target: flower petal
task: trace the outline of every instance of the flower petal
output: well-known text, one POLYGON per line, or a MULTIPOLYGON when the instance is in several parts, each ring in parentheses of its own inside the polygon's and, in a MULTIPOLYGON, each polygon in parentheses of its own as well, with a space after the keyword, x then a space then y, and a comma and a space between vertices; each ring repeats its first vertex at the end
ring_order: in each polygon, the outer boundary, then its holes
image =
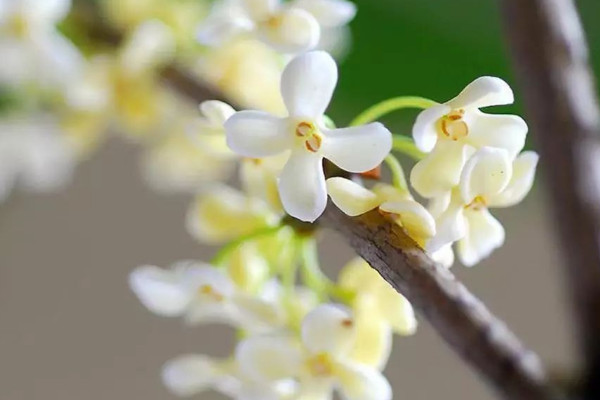
POLYGON ((236 112, 230 105, 224 102, 216 100, 208 100, 203 102, 199 105, 199 109, 202 115, 206 120, 210 124, 215 127, 222 127, 227 120, 236 112))
POLYGON ((377 318, 379 313, 374 314, 373 309, 379 305, 375 302, 366 301, 354 307, 356 326, 356 339, 349 358, 353 361, 380 369, 384 367, 388 360, 392 349, 393 333, 388 321, 382 318, 377 318))
POLYGON ((194 395, 209 389, 214 383, 219 374, 216 362, 207 356, 190 354, 179 357, 168 362, 163 366, 162 373, 162 378, 163 382, 171 392, 179 396, 185 397, 194 395))
POLYGON ((464 214, 464 208, 462 203, 458 201, 454 201, 442 215, 437 220, 436 235, 426 244, 426 248, 429 253, 434 253, 446 246, 464 237, 467 229, 467 223, 464 214))
POLYGON ((438 135, 437 124, 438 120, 451 111, 451 109, 448 105, 440 104, 424 110, 418 115, 412 129, 412 136, 418 149, 427 153, 432 151, 438 139, 438 135))
POLYGON ((540 157, 534 151, 527 151, 518 156, 513 165, 513 172, 510 182, 504 190, 491 198, 488 207, 507 207, 512 206, 520 202, 529 192, 534 182, 536 167, 540 157))
POLYGON ((286 336, 275 336, 266 335, 262 336, 254 336, 240 342, 237 346, 235 354, 236 359, 242 372, 251 378, 257 381, 266 383, 296 376, 300 369, 302 361, 302 353, 298 343, 290 337, 286 336))
POLYGON ((328 193, 335 205, 346 214, 350 216, 356 216, 362 214, 377 207, 380 201, 375 193, 348 179, 337 177, 333 177, 326 180, 328 193))
POLYGON ((258 332, 271 330, 275 327, 279 327, 283 324, 285 317, 280 309, 275 303, 269 302, 251 295, 239 293, 235 295, 233 300, 240 312, 239 323, 246 330, 252 332, 258 332))
POLYGON ((381 123, 376 122, 367 125, 338 129, 328 130, 324 132, 325 137, 322 146, 322 154, 339 167, 347 171, 356 173, 361 172, 365 172, 378 166, 391 151, 392 143, 392 139, 391 132, 381 123))
POLYGON ((406 230, 407 234, 421 245, 423 245, 422 241, 426 240, 435 235, 436 229, 435 220, 428 210, 416 201, 406 200, 408 201, 400 201, 386 202, 380 205, 380 210, 397 215, 397 222, 406 230))
POLYGON ((499 247, 504 243, 505 235, 504 227, 491 215, 487 209, 481 210, 466 210, 465 214, 468 225, 467 233, 463 239, 459 241, 457 249, 459 258, 463 265, 470 267, 474 265, 491 254, 493 250, 499 247))
POLYGON ((462 92, 456 97, 446 103, 453 109, 470 108, 479 108, 497 105, 511 104, 514 100, 514 96, 512 90, 508 84, 500 78, 485 76, 476 79, 464 88, 462 92))
POLYGON ((260 158, 280 153, 291 147, 293 136, 293 132, 289 129, 288 119, 276 117, 266 112, 258 111, 245 110, 236 113, 229 118, 224 124, 228 146, 235 152, 243 156, 255 158, 260 158))
POLYGON ((302 149, 292 153, 279 178, 278 183, 279 194, 284 208, 288 214, 303 221, 312 222, 318 218, 323 212, 326 206, 327 200, 327 195, 326 186, 321 157, 315 153, 311 153, 302 149))
POLYGON ((154 266, 147 265, 136 268, 129 276, 129 284, 131 289, 143 304, 151 311, 159 315, 166 316, 176 316, 181 315, 188 306, 193 296, 186 286, 182 284, 181 276, 178 272, 171 270, 167 270, 154 266))
POLYGON ((297 0, 292 3, 292 7, 297 7, 305 10, 314 16, 321 26, 329 28, 332 27, 337 27, 346 24, 354 18, 356 14, 356 7, 352 2, 344 0, 297 0))
POLYGON ((311 353, 327 353, 335 357, 348 354, 355 339, 355 322, 349 310, 341 306, 330 304, 322 304, 310 312, 305 318, 302 323, 301 334, 304 345, 311 353))
POLYGON ((512 165, 508 153, 502 149, 488 147, 484 147, 476 152, 465 165, 460 180, 460 190, 464 204, 469 204, 478 197, 483 197, 486 201, 502 191, 508 184, 512 175, 512 165))
POLYGON ((473 151, 473 149, 458 142, 447 140, 439 140, 433 151, 415 165, 411 171, 410 177, 410 181, 414 189, 423 197, 430 198, 443 195, 452 189, 460 180, 460 175, 464 165, 468 157, 473 151))
POLYGON ((341 386, 341 391, 344 399, 349 400, 392 400, 392 390, 391 386, 383 374, 374 368, 352 363, 348 363, 339 367, 338 376, 341 386))
POLYGON ((505 149, 509 154, 513 159, 522 150, 525 144, 525 140, 528 130, 528 126, 522 118, 512 115, 496 115, 483 113, 478 111, 474 111, 469 114, 469 133, 466 139, 466 142, 477 148, 486 146, 505 149))
POLYGON ((271 19, 259 25, 258 34, 262 39, 273 47, 281 52, 288 53, 298 53, 315 48, 319 41, 320 35, 320 28, 318 23, 314 17, 309 13, 301 9, 292 8, 284 11, 272 18, 276 18, 272 24, 271 19))
POLYGON ((246 12, 250 15, 253 20, 257 21, 261 21, 269 18, 277 9, 279 5, 280 1, 278 0, 242 0, 241 4, 242 4, 246 12))
POLYGON ((254 23, 248 16, 245 9, 235 2, 217 2, 211 11, 210 15, 201 23, 196 33, 196 38, 200 44, 216 47, 221 46, 231 39, 244 32, 251 31, 254 27, 254 23))
POLYGON ((246 197, 243 193, 224 185, 214 185, 198 196, 191 205, 186 216, 186 226, 190 234, 200 241, 211 243, 218 243, 233 239, 242 235, 248 234, 260 228, 267 226, 276 221, 276 215, 271 215, 266 204, 259 200, 246 197))
POLYGON ((437 251, 431 254, 430 255, 432 259, 447 268, 450 268, 453 264, 455 259, 453 250, 451 244, 448 244, 437 251))
POLYGON ((331 100, 338 78, 337 65, 330 55, 322 51, 313 51, 294 58, 285 68, 281 77, 281 93, 289 114, 295 117, 317 119, 323 115, 331 100))

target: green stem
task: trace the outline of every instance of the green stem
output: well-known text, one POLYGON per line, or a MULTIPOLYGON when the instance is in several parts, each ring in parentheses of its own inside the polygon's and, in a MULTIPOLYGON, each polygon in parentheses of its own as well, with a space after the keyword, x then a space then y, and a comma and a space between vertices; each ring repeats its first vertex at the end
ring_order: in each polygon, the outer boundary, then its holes
POLYGON ((426 98, 413 96, 403 96, 399 97, 388 99, 374 105, 368 108, 358 115, 349 125, 352 126, 362 125, 374 121, 387 114, 393 111, 406 108, 412 108, 425 109, 438 104, 437 102, 426 98))
POLYGON ((406 136, 399 135, 393 134, 393 142, 392 146, 394 151, 397 151, 406 155, 418 161, 424 158, 426 154, 420 151, 416 146, 413 140, 406 136))
POLYGON ((222 266, 227 260, 230 256, 238 247, 246 242, 267 236, 275 234, 285 227, 285 225, 277 225, 275 226, 271 226, 257 230, 248 234, 241 236, 238 238, 231 241, 222 247, 215 255, 211 261, 211 264, 215 266, 222 266))
POLYGON ((392 174, 392 181, 394 186, 403 191, 407 191, 408 187, 403 169, 398 159, 391 154, 385 158, 385 161, 392 174))

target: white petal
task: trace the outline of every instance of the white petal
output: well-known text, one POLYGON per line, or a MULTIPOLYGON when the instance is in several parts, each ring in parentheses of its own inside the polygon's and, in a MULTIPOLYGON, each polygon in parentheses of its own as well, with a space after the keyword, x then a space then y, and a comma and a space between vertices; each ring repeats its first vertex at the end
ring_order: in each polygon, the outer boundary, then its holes
POLYGON ((472 266, 490 255, 492 251, 499 247, 504 243, 505 235, 504 227, 485 209, 481 210, 466 210, 465 214, 468 225, 468 230, 466 236, 458 242, 458 255, 462 263, 466 266, 472 266))
POLYGON ((476 197, 480 196, 487 200, 502 191, 508 184, 512 175, 512 165, 508 154, 505 150, 488 147, 484 147, 476 152, 467 162, 463 170, 460 181, 460 189, 463 200, 465 204, 471 203, 476 197))
POLYGON ((512 206, 520 202, 529 192, 534 182, 536 167, 540 157, 534 151, 527 151, 518 156, 513 165, 513 171, 511 180, 506 188, 501 192, 490 199, 489 207, 507 207, 512 206))
POLYGON ((281 91, 283 99, 290 115, 301 118, 318 119, 323 115, 331 100, 338 78, 337 65, 330 55, 321 51, 313 51, 294 58, 285 68, 281 77, 281 91))
POLYGON ((310 351, 315 354, 324 352, 336 356, 346 355, 350 351, 355 339, 355 323, 350 312, 344 307, 332 304, 323 304, 311 311, 305 318, 302 323, 301 333, 303 342, 306 348, 310 351))
POLYGON ((207 46, 211 46, 216 47, 221 46, 228 41, 244 32, 252 30, 255 24, 249 19, 239 9, 231 8, 229 9, 215 9, 209 17, 201 23, 196 33, 196 38, 198 42, 207 46))
POLYGON ((386 202, 380 205, 381 210, 391 213, 396 214, 398 222, 403 226, 409 236, 410 236, 422 245, 421 240, 426 240, 436 234, 436 226, 434 218, 425 207, 415 201, 408 200, 406 201, 400 201, 386 202))
POLYGON ((171 59, 174 54, 176 44, 174 34, 168 26, 157 20, 149 20, 138 26, 130 36, 121 48, 121 64, 129 73, 138 73, 152 69, 163 65, 171 59))
POLYGON ((235 114, 235 110, 229 105, 221 101, 215 100, 208 100, 201 103, 199 107, 201 113, 207 120, 209 122, 216 127, 219 126, 223 126, 226 121, 234 114, 235 114))
POLYGON ((391 132, 381 123, 376 122, 367 125, 338 129, 328 130, 324 132, 325 137, 322 144, 322 154, 328 159, 342 169, 351 172, 363 172, 377 167, 391 151, 392 141, 391 132))
POLYGON ((469 108, 478 108, 499 105, 511 104, 514 100, 513 91, 506 82, 499 78, 493 77, 485 76, 476 79, 464 88, 462 92, 456 97, 446 103, 454 109, 469 108))
POLYGON ((323 212, 326 206, 327 200, 327 195, 326 186, 322 163, 322 158, 318 155, 301 149, 292 153, 279 178, 278 183, 279 194, 284 208, 288 214, 303 221, 312 222, 318 218, 323 212))
POLYGON ((333 177, 326 180, 328 193, 335 205, 346 214, 350 216, 357 216, 375 208, 379 205, 380 201, 377 195, 359 184, 347 179, 339 177, 333 177))
POLYGON ((261 158, 267 156, 274 155, 284 151, 290 147, 292 143, 293 135, 287 119, 276 117, 266 112, 245 110, 236 113, 225 122, 225 129, 228 146, 235 152, 243 156, 255 158, 261 158))
POLYGON ((356 7, 352 2, 344 0, 297 0, 292 3, 293 7, 299 7, 311 13, 317 20, 322 27, 335 27, 346 24, 352 20, 356 14, 356 7))
POLYGON ((392 350, 393 334, 392 330, 388 322, 383 318, 374 318, 373 307, 377 307, 377 302, 366 302, 365 306, 354 307, 356 326, 356 340, 349 358, 354 361, 380 369, 384 367, 388 360, 392 350))
POLYGON ((412 136, 418 149, 427 153, 432 151, 438 139, 438 135, 437 124, 438 120, 451 111, 450 107, 444 104, 440 104, 424 110, 418 115, 412 129, 412 136))
POLYGON ((245 330, 253 332, 259 332, 271 330, 282 325, 285 319, 281 309, 276 304, 250 295, 238 293, 233 299, 234 303, 239 310, 240 317, 238 322, 245 330))
POLYGON ((452 196, 452 191, 447 192, 442 194, 431 199, 428 204, 428 209, 434 218, 437 218, 447 210, 450 204, 452 196))
POLYGON ((269 18, 277 9, 279 5, 280 1, 278 0, 242 0, 242 4, 247 12, 253 20, 257 21, 261 21, 269 18))
POLYGON ((469 155, 474 151, 470 147, 454 141, 446 140, 440 140, 435 147, 433 151, 415 165, 412 170, 410 176, 410 181, 414 189, 423 197, 430 198, 443 195, 449 191, 459 183, 461 171, 469 155))
POLYGON ((436 229, 436 235, 427 243, 426 248, 428 252, 433 253, 450 244, 464 237, 467 229, 467 223, 465 219, 463 205, 459 202, 455 202, 436 220, 437 224, 436 229))
POLYGON ((381 372, 373 368, 357 364, 344 364, 338 373, 338 377, 340 381, 342 398, 346 400, 392 400, 392 389, 390 384, 381 372))
POLYGON ((129 284, 131 289, 137 296, 144 306, 154 313, 165 316, 174 316, 181 315, 189 304, 193 295, 182 283, 181 277, 177 272, 160 268, 153 266, 147 265, 136 268, 129 276, 129 284))
POLYGON ((302 352, 297 342, 290 337, 284 336, 273 336, 265 335, 263 336, 254 336, 239 343, 236 349, 235 356, 243 373, 249 377, 259 382, 271 382, 296 376, 300 369, 302 361, 302 352))
MULTIPOLYGON (((204 287, 210 287, 213 292, 225 298, 231 297, 234 293, 235 287, 230 278, 221 270, 207 264, 195 263, 197 264, 188 264, 182 271, 182 279, 187 287, 193 290, 204 287)), ((211 294, 205 296, 200 293, 197 295, 206 301, 213 301, 213 295, 211 294)))
POLYGON ((443 247, 437 251, 430 255, 433 260, 443 265, 444 267, 449 268, 453 265, 454 261, 454 254, 451 243, 443 247))
POLYGON ((278 19, 273 23, 269 20, 259 25, 258 34, 263 40, 279 51, 285 53, 298 53, 315 48, 319 41, 320 35, 320 28, 318 23, 314 17, 309 13, 301 9, 293 9, 286 9, 274 18, 278 19))
POLYGON ((184 397, 191 396, 209 389, 214 384, 218 374, 218 370, 213 360, 206 355, 187 355, 181 356, 166 363, 162 370, 162 380, 166 387, 176 395, 184 397))
POLYGON ((469 133, 466 139, 467 142, 477 148, 486 146, 500 148, 507 150, 512 159, 524 148, 525 140, 528 131, 528 127, 524 120, 518 116, 508 115, 500 115, 486 114, 478 111, 470 112, 468 124, 469 128, 469 133))
POLYGON ((53 25, 65 18, 71 8, 71 0, 27 0, 23 2, 23 6, 35 21, 35 23, 45 23, 49 25, 53 25))

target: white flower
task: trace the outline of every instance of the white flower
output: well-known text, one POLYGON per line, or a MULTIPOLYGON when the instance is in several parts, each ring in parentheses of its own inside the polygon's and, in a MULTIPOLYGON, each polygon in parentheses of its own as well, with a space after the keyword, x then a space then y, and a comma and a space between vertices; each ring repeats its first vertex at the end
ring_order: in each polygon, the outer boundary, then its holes
POLYGON ((168 270, 148 265, 139 267, 131 273, 129 281, 132 290, 149 310, 161 316, 184 316, 189 323, 210 322, 221 322, 251 330, 260 330, 279 325, 282 319, 279 310, 276 306, 242 291, 235 284, 224 272, 209 265, 188 261, 184 261, 175 264, 168 270))
POLYGON ((326 206, 327 196, 323 164, 323 158, 327 158, 339 167, 350 172, 363 172, 378 166, 391 149, 391 134, 381 123, 374 123, 363 126, 329 130, 325 125, 323 115, 331 99, 337 80, 337 67, 331 56, 324 52, 314 51, 297 57, 287 65, 281 79, 281 92, 290 116, 281 118, 261 111, 241 111, 233 115, 225 124, 228 145, 235 152, 247 157, 260 158, 290 151, 290 156, 279 177, 278 187, 281 200, 285 210, 291 215, 304 221, 313 221, 321 215, 326 206))
POLYGON ((493 115, 480 112, 479 108, 497 105, 509 104, 513 102, 513 93, 509 86, 499 78, 489 77, 480 77, 468 85, 458 96, 444 104, 437 105, 423 111, 418 116, 413 129, 413 137, 418 148, 429 155, 424 159, 417 163, 411 172, 410 180, 412 185, 418 193, 427 198, 438 196, 448 191, 458 183, 462 169, 467 159, 476 149, 486 146, 505 149, 513 159, 523 148, 528 128, 526 124, 520 117, 509 115, 493 115))
POLYGON ((29 191, 41 192, 50 191, 61 187, 71 178, 75 164, 75 158, 73 152, 55 122, 42 115, 35 115, 27 120, 19 119, 0 122, 0 201, 4 200, 17 185, 29 191))
POLYGON ((71 6, 71 0, 0 0, 0 52, 3 56, 3 61, 0 66, 0 83, 10 85, 34 82, 43 85, 63 85, 81 70, 83 57, 72 43, 58 32, 55 25, 66 16, 71 6))
POLYGON ((435 221, 427 209, 413 199, 408 191, 403 191, 393 186, 385 184, 376 184, 371 191, 357 183, 347 179, 338 177, 334 177, 327 180, 327 187, 329 195, 336 206, 348 215, 353 216, 359 215, 376 208, 403 227, 408 235, 416 241, 420 246, 424 246, 426 241, 435 234, 435 221))
POLYGON ((435 251, 453 242, 458 240, 458 256, 464 265, 471 266, 477 263, 503 244, 505 235, 502 225, 489 213, 488 208, 508 207, 520 202, 530 190, 533 183, 538 156, 535 152, 523 152, 513 162, 507 150, 485 147, 475 153, 466 164, 460 179, 460 185, 439 201, 445 204, 437 209, 444 209, 437 218, 438 231, 435 237, 431 239, 427 246, 431 251, 435 251))
POLYGON ((188 354, 176 358, 166 363, 162 371, 162 378, 165 385, 175 394, 182 397, 189 397, 203 392, 209 389, 213 389, 234 399, 241 400, 279 400, 292 397, 297 387, 292 380, 277 382, 269 385, 262 383, 258 383, 249 379, 240 372, 238 367, 233 361, 216 359, 204 355, 188 354))
POLYGON ((236 351, 236 358, 242 371, 257 382, 271 383, 292 378, 298 380, 299 399, 331 399, 334 389, 338 389, 344 398, 356 400, 387 400, 392 398, 391 387, 385 377, 375 368, 354 361, 350 356, 356 333, 355 322, 347 310, 332 304, 324 304, 311 311, 305 318, 302 324, 300 341, 290 336, 280 335, 267 335, 250 337, 239 344, 236 351))
POLYGON ((322 27, 326 29, 346 25, 354 16, 357 8, 351 3, 344 0, 300 0, 288 3, 283 3, 279 0, 234 0, 217 3, 211 14, 200 27, 198 34, 198 39, 201 43, 212 46, 219 46, 231 39, 242 34, 253 34, 261 40, 281 51, 291 53, 297 53, 314 48, 319 43, 322 27))

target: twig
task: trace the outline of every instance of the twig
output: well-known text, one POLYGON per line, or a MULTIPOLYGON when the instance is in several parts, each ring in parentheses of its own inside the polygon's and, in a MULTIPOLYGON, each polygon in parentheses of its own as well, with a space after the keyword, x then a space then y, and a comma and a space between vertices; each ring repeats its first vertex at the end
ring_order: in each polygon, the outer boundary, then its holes
POLYGON ((347 216, 330 204, 322 218, 325 225, 338 231, 347 239, 353 248, 397 290, 408 298, 416 309, 427 319, 445 341, 466 361, 485 378, 494 389, 506 399, 536 400, 557 398, 547 382, 537 356, 525 348, 505 324, 492 315, 485 306, 458 281, 449 270, 431 260, 405 232, 396 224, 391 223, 376 211, 372 211, 359 217, 353 218, 347 216))
POLYGON ((584 399, 600 399, 600 114, 592 75, 588 60, 588 51, 582 27, 573 0, 503 0, 504 23, 517 74, 524 92, 528 116, 541 156, 541 160, 554 206, 556 230, 564 251, 564 266, 573 302, 581 352, 586 364, 584 399))

